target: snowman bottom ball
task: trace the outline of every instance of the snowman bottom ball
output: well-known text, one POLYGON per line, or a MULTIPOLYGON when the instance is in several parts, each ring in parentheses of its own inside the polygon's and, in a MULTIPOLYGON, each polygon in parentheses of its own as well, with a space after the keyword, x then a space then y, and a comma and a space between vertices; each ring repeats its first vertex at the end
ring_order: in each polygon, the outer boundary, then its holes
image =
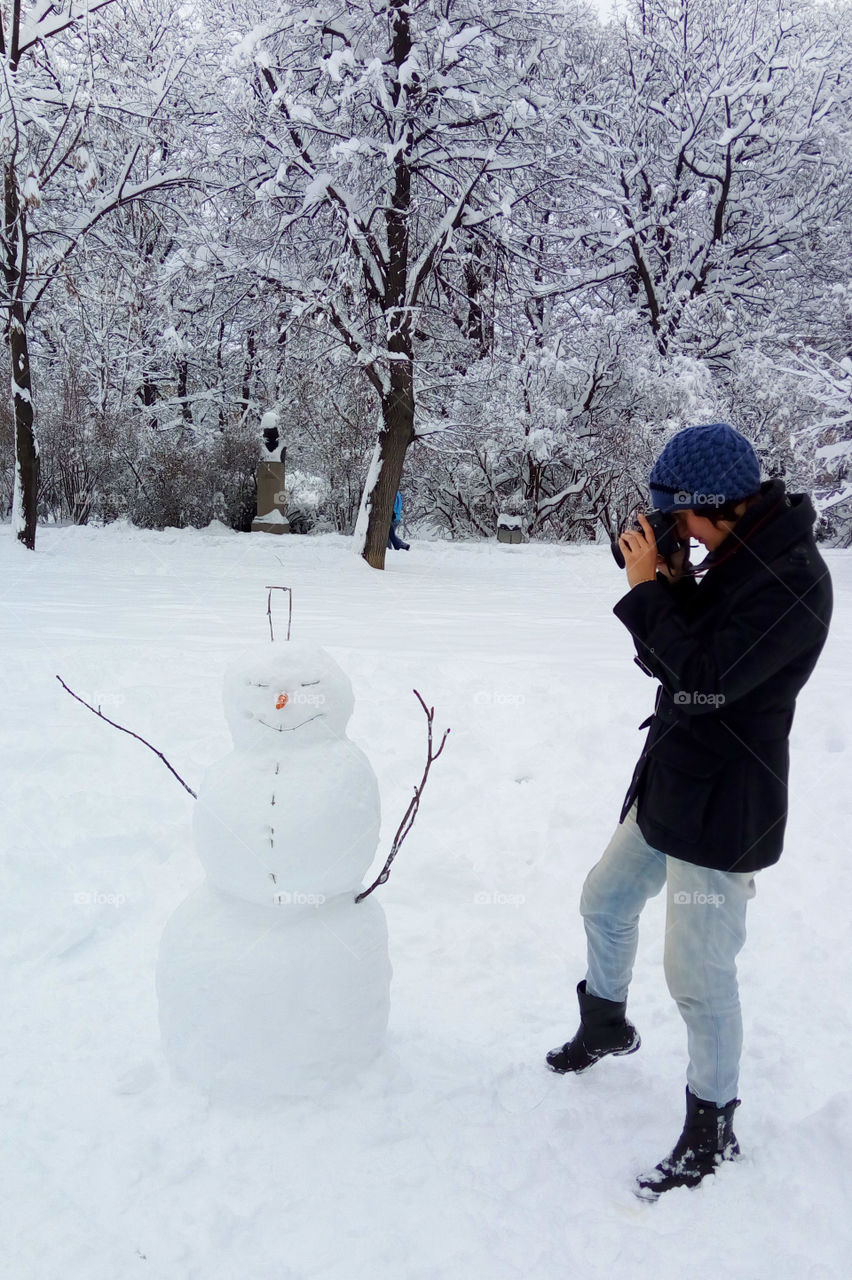
POLYGON ((384 911, 374 897, 355 904, 355 893, 320 905, 268 907, 236 899, 205 882, 180 905, 166 924, 159 951, 156 978, 161 1034, 167 1059, 178 1076, 200 1086, 213 1097, 249 1103, 267 1098, 317 1095, 325 1086, 347 1079, 379 1054, 387 1025, 391 974, 384 911))

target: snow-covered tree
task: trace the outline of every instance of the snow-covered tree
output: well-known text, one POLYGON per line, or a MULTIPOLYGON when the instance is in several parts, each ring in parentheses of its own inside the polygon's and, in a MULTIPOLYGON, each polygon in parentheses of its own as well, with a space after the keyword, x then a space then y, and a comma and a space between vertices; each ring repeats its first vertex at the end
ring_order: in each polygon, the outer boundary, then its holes
POLYGON ((488 13, 466 0, 321 0, 302 9, 290 0, 204 0, 177 9, 166 0, 0 0, 0 161, 4 181, 0 292, 13 374, 16 460, 0 435, 0 464, 20 539, 32 546, 37 505, 52 518, 109 519, 122 512, 143 524, 206 523, 214 513, 247 528, 253 452, 262 413, 277 409, 297 501, 311 502, 324 526, 356 533, 355 549, 380 567, 395 488, 406 488, 406 509, 452 535, 492 536, 498 514, 511 509, 534 537, 609 537, 645 498, 648 466, 670 433, 691 422, 726 416, 752 437, 767 468, 814 492, 831 536, 841 538, 848 480, 852 101, 850 0, 632 0, 607 27, 580 1, 525 0, 488 13), (40 481, 32 384, 43 441, 40 481))
POLYGON ((16 451, 13 512, 13 534, 31 550, 35 545, 39 462, 35 426, 29 328, 40 304, 85 237, 93 232, 113 210, 184 181, 185 173, 167 152, 157 128, 188 53, 175 53, 176 20, 161 26, 158 5, 114 4, 114 0, 86 0, 58 5, 50 0, 11 0, 0 7, 0 163, 2 167, 4 208, 0 236, 0 296, 10 363, 16 451))
POLYGON ((571 251, 565 286, 578 291, 617 281, 626 305, 634 306, 661 354, 680 349, 722 365, 731 358, 741 336, 772 315, 790 280, 804 269, 815 240, 848 201, 850 158, 842 125, 849 101, 841 38, 818 6, 774 0, 631 0, 619 31, 612 30, 610 73, 587 104, 586 131, 570 190, 575 222, 565 246, 571 251))
POLYGON ((485 341, 478 301, 488 260, 503 248, 502 230, 546 173, 551 160, 548 59, 559 42, 554 15, 538 0, 525 0, 509 9, 486 12, 471 0, 321 0, 306 10, 281 3, 271 15, 267 5, 234 52, 234 64, 242 67, 240 180, 255 206, 250 228, 255 247, 250 269, 282 298, 293 321, 314 321, 362 370, 378 399, 379 427, 356 530, 356 548, 372 566, 382 568, 392 508, 407 449, 415 437, 417 396, 429 369, 446 365, 448 328, 466 340, 485 341))

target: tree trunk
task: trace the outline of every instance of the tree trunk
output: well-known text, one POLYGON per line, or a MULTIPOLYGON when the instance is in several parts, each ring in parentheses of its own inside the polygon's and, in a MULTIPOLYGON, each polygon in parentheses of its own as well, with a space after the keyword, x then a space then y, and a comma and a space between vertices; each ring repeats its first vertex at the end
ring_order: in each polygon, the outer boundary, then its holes
POLYGON ((414 436, 414 403, 412 365, 395 362, 392 366, 391 393, 382 399, 382 425, 377 444, 377 456, 368 478, 368 488, 364 495, 359 523, 366 519, 366 528, 361 554, 370 566, 377 569, 384 569, 385 557, 395 498, 399 488, 406 451, 414 436))
POLYGON ((219 431, 224 432, 226 425, 225 400, 225 379, 223 359, 223 347, 225 327, 225 322, 223 317, 219 325, 216 357, 217 363, 219 396, 218 415, 219 431))
POLYGON ((464 266, 464 280, 468 303, 468 312, 465 329, 465 335, 476 343, 479 349, 480 357, 485 358, 493 347, 493 322, 487 321, 480 298, 484 288, 486 269, 483 257, 482 245, 479 239, 473 238, 469 256, 464 266))
POLYGON ((185 424, 191 427, 193 423, 192 411, 188 396, 188 359, 182 356, 177 363, 177 396, 180 403, 182 417, 185 424))
MULTIPOLYGON (((355 533, 356 545, 361 538, 360 554, 372 568, 383 569, 395 498, 400 482, 406 451, 414 436, 414 411, 413 350, 411 311, 406 305, 409 258, 409 219, 411 204, 411 165, 412 132, 410 125, 394 162, 394 185, 389 206, 385 211, 388 258, 385 291, 382 307, 387 328, 387 345, 389 356, 389 386, 381 395, 382 424, 367 481, 355 533)), ((395 107, 405 91, 399 77, 399 70, 408 60, 412 48, 410 12, 404 0, 390 0, 393 62, 397 69, 397 78, 391 92, 395 107)))
POLYGON ((27 337, 23 304, 16 301, 13 310, 13 317, 9 337, 10 352, 13 372, 16 463, 15 470, 15 505, 13 509, 13 524, 18 538, 30 551, 35 548, 37 518, 37 499, 40 463, 34 428, 34 416, 27 337))
POLYGON ((142 382, 137 393, 144 409, 143 420, 146 428, 154 427, 156 423, 156 416, 154 408, 158 398, 158 391, 155 383, 151 380, 149 372, 146 368, 142 375, 142 382))
POLYGON ((255 368, 256 350, 256 333, 254 327, 249 327, 246 336, 246 357, 243 370, 241 399, 243 421, 245 419, 251 406, 251 387, 255 368))
POLYGON ((277 326, 277 354, 275 388, 276 406, 280 409, 284 403, 287 389, 286 368, 287 346, 287 313, 283 310, 278 313, 277 326))
POLYGON ((4 165, 4 190, 3 267, 9 311, 8 343, 10 356, 13 411, 15 424, 15 464, 12 524, 16 537, 29 549, 35 549, 39 466, 38 446, 35 437, 31 379, 23 292, 26 280, 28 242, 21 208, 14 163, 4 165))

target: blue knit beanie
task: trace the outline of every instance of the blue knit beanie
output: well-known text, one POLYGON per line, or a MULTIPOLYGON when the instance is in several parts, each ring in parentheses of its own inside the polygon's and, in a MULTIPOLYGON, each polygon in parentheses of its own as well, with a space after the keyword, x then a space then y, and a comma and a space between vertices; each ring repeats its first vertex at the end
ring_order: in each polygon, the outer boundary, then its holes
POLYGON ((760 465, 754 449, 748 440, 727 423, 686 427, 670 440, 656 461, 650 475, 650 490, 653 505, 663 511, 691 508, 715 508, 732 501, 736 501, 757 492, 760 486, 760 465))

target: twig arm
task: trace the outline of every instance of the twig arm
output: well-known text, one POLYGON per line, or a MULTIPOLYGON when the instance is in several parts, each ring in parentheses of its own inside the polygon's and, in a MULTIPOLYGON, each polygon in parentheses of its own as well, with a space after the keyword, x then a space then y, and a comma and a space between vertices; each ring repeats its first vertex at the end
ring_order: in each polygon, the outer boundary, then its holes
POLYGON ((356 903, 362 901, 378 887, 388 880, 391 866, 401 846, 414 823, 419 807, 424 787, 427 781, 432 763, 438 758, 443 750, 450 732, 449 728, 445 730, 437 750, 433 750, 433 733, 434 707, 428 707, 417 689, 413 691, 425 713, 427 721, 427 757, 420 783, 414 787, 414 794, 396 831, 388 857, 379 875, 372 884, 355 898, 356 903))
POLYGON ((159 757, 170 771, 193 798, 197 798, 196 794, 176 771, 163 754, 154 747, 145 739, 139 735, 105 716, 98 708, 93 707, 81 697, 68 687, 58 674, 57 679, 64 689, 74 698, 107 723, 126 733, 144 744, 159 757))

